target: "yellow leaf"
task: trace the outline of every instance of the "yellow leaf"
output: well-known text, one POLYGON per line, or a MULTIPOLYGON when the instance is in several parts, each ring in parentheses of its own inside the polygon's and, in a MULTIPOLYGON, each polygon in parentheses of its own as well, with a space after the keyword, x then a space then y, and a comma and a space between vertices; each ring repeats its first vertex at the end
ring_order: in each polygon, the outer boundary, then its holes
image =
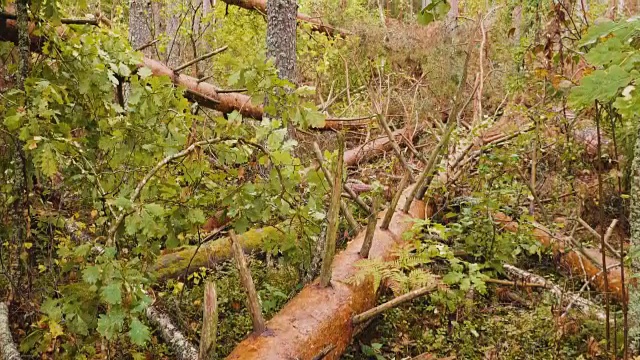
POLYGON ((39 265, 38 266, 39 272, 42 273, 46 271, 47 269, 47 267, 41 264, 39 265))
POLYGON ((64 334, 64 332, 62 326, 56 322, 52 320, 50 320, 49 323, 49 330, 52 337, 52 338, 56 338, 59 336, 64 334))
POLYGON ((98 211, 94 209, 94 210, 91 211, 91 218, 96 218, 98 214, 98 211))
POLYGON ((25 241, 24 246, 26 249, 31 249, 33 245, 31 242, 26 242, 25 241))

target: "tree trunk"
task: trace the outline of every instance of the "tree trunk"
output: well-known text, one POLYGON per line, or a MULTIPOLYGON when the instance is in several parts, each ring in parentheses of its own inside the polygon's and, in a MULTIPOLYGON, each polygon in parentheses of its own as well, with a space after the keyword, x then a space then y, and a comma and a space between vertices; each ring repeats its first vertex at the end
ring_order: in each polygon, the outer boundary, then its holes
POLYGON ((267 19, 267 58, 275 60, 275 65, 278 70, 279 77, 295 83, 296 69, 296 26, 297 4, 296 0, 269 0, 266 5, 267 19))
MULTIPOLYGON (((631 245, 635 247, 640 246, 640 125, 637 132, 631 171, 631 190, 630 217, 631 245)), ((638 340, 640 340, 640 290, 637 285, 632 284, 628 287, 629 295, 629 299, 628 308, 630 321, 629 338, 629 343, 633 345, 634 349, 638 351, 638 340)), ((635 274, 640 270, 640 261, 637 257, 632 264, 632 269, 635 274)))
MULTIPOLYGON (((129 21, 129 40, 133 49, 137 49, 149 43, 153 40, 153 22, 148 20, 153 19, 153 12, 152 5, 150 0, 130 0, 129 21)), ((148 47, 142 50, 145 56, 152 57, 153 51, 153 47, 148 47)))

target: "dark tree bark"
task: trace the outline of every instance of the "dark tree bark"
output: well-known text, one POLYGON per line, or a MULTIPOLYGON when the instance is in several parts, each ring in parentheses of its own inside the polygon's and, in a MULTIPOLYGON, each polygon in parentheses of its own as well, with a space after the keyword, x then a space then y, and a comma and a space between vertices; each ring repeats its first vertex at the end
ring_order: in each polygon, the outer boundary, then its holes
POLYGON ((275 59, 275 65, 279 72, 279 77, 283 78, 295 83, 296 65, 296 27, 297 5, 296 0, 271 0, 267 2, 267 57, 275 59))
MULTIPOLYGON (((148 0, 130 0, 129 21, 129 40, 133 48, 137 49, 149 43, 153 40, 153 14, 152 1, 148 0)), ((142 50, 145 56, 152 57, 154 47, 148 47, 142 50)))

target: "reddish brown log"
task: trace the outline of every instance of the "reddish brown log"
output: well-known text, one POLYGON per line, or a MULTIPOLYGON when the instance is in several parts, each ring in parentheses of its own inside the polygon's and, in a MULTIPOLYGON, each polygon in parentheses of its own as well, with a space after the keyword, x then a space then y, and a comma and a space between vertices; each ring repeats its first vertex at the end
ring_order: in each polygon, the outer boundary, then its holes
MULTIPOLYGON (((335 36, 339 35, 345 37, 351 34, 349 31, 342 29, 333 27, 327 24, 324 24, 321 19, 314 18, 308 15, 301 13, 297 13, 297 19, 310 24, 313 31, 325 33, 330 36, 335 36)), ((264 14, 266 13, 266 0, 222 0, 229 5, 233 5, 250 10, 255 10, 264 14)))
MULTIPOLYGON (((595 277, 593 281, 596 288, 601 292, 608 291, 614 300, 621 301, 627 298, 627 294, 622 293, 621 267, 610 268, 608 271, 608 289, 604 285, 604 277, 602 272, 601 255, 600 251, 596 249, 583 249, 590 256, 587 258, 571 248, 569 240, 562 236, 553 234, 540 225, 534 224, 535 227, 532 233, 533 237, 544 246, 552 249, 554 256, 558 261, 562 268, 574 275, 580 276, 584 274, 588 279, 595 277), (597 260, 595 264, 590 258, 597 260)), ((493 218, 499 223, 501 223, 504 229, 511 232, 517 232, 520 226, 508 216, 502 213, 496 213, 493 218)), ((619 264, 619 260, 607 256, 607 265, 619 264)))
MULTIPOLYGON (((374 140, 356 147, 345 152, 344 160, 346 166, 356 166, 361 162, 367 161, 371 158, 378 156, 391 149, 392 145, 387 136, 382 136, 374 140)), ((393 135, 397 142, 401 142, 403 135, 406 136, 408 130, 407 128, 393 131, 393 135)))
MULTIPOLYGON (((366 232, 361 231, 354 240, 349 243, 346 249, 335 257, 332 268, 332 287, 320 288, 316 282, 307 286, 267 323, 267 331, 259 336, 251 335, 237 346, 227 359, 259 359, 264 360, 299 359, 312 359, 330 345, 335 346, 323 359, 337 359, 351 341, 354 328, 351 321, 352 317, 373 307, 377 300, 370 280, 357 285, 347 285, 346 280, 354 276, 358 271, 354 264, 361 258, 359 254, 366 232)), ((376 229, 369 258, 389 259, 395 246, 403 241, 401 235, 412 226, 411 218, 424 218, 425 214, 424 202, 416 201, 409 214, 396 213, 388 231, 376 229)), ((384 211, 378 214, 380 218, 384 215, 384 211)))

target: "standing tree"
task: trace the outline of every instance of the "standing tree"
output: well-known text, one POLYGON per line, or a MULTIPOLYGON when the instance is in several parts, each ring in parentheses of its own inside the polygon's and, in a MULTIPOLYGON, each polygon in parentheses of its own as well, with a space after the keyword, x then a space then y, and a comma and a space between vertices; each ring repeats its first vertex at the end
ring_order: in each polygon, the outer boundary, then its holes
POLYGON ((278 70, 280 78, 288 80, 295 84, 296 62, 296 30, 297 0, 271 0, 267 2, 267 58, 274 59, 275 65, 278 70))

